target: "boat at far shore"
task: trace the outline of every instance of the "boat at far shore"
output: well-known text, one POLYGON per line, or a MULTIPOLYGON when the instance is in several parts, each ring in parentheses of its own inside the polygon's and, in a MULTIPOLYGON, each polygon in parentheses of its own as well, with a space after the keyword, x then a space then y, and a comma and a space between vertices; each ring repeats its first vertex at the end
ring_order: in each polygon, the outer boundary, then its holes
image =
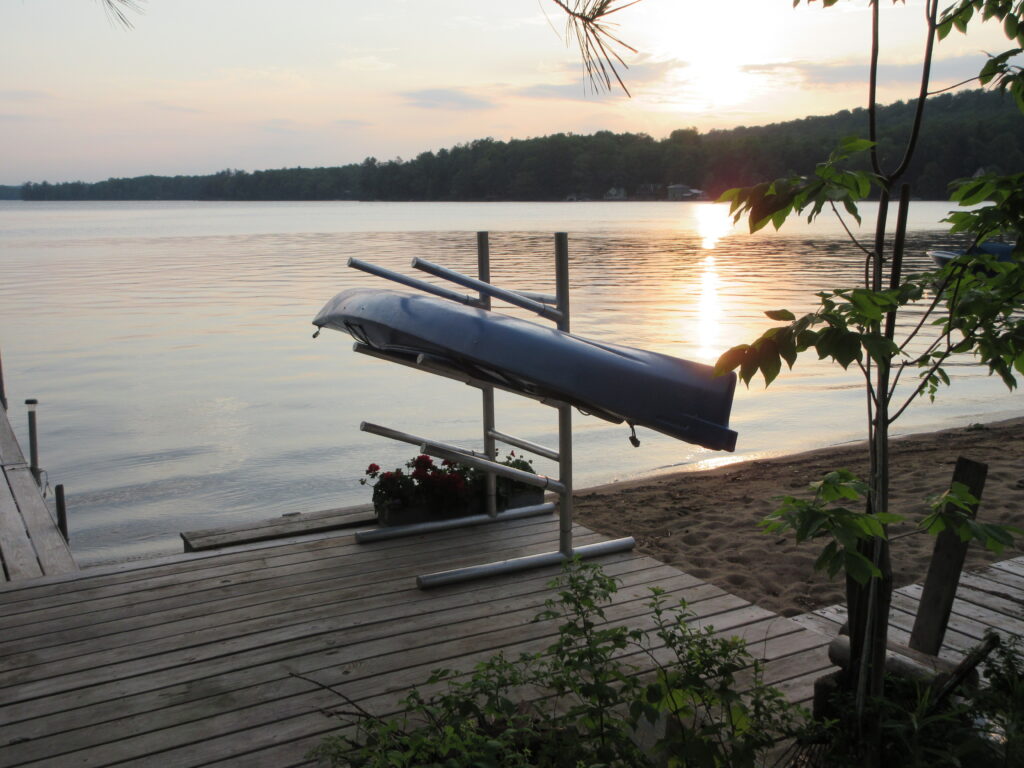
POLYGON ((990 254, 996 256, 999 262, 1012 262, 1015 244, 989 240, 969 249, 951 250, 931 250, 926 253, 938 267, 942 267, 965 255, 990 254))

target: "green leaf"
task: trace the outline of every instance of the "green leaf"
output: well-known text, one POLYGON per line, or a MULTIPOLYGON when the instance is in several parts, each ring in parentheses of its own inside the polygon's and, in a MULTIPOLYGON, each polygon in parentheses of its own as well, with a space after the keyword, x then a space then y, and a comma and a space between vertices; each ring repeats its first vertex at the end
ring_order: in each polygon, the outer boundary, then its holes
POLYGON ((767 388, 778 375, 781 369, 781 357, 779 353, 778 345, 772 340, 766 340, 760 345, 759 354, 759 367, 765 380, 765 385, 767 388))
POLYGON ((759 357, 757 349, 752 346, 748 346, 744 352, 744 356, 740 366, 740 371, 739 376, 748 387, 751 380, 759 368, 759 357))
POLYGON ((1004 24, 1003 26, 1005 35, 1010 39, 1014 39, 1017 37, 1019 29, 1019 24, 1017 18, 1011 13, 1004 18, 1004 24))
POLYGON ((841 150, 848 154, 860 152, 868 150, 873 147, 877 143, 855 136, 850 136, 842 139, 840 143, 841 150))
POLYGON ((847 549, 843 554, 843 562, 847 574, 860 584, 864 585, 873 577, 880 577, 881 573, 879 569, 864 556, 855 551, 847 549))
POLYGON ((722 354, 718 359, 714 368, 714 376, 720 376, 733 370, 741 365, 744 360, 750 345, 742 344, 733 347, 722 354))
POLYGON ((772 320, 787 322, 795 320, 795 316, 791 311, 784 309, 767 311, 764 314, 772 320))

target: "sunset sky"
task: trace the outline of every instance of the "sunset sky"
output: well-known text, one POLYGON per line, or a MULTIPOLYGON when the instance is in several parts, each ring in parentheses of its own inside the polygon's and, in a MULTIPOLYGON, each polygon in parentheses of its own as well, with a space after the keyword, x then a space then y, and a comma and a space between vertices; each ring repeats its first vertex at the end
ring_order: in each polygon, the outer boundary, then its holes
MULTIPOLYGON (((632 93, 591 94, 584 86, 578 51, 564 39, 564 16, 550 0, 148 0, 129 31, 110 23, 97 0, 4 0, 0 5, 0 158, 0 182, 97 180, 113 176, 201 174, 222 170, 341 165, 373 156, 386 161, 485 137, 505 140, 562 132, 635 131, 661 138, 677 127, 718 128, 762 124, 861 106, 864 102, 869 16, 867 0, 847 0, 825 10, 819 1, 793 9, 791 0, 646 0, 617 14, 618 34, 640 52, 628 57, 624 78, 632 93)), ((914 95, 923 40, 923 0, 894 5, 883 0, 883 103, 914 95)), ((1009 48, 997 27, 979 27, 968 37, 955 33, 939 45, 933 81, 937 88, 977 74, 987 52, 1009 48)))

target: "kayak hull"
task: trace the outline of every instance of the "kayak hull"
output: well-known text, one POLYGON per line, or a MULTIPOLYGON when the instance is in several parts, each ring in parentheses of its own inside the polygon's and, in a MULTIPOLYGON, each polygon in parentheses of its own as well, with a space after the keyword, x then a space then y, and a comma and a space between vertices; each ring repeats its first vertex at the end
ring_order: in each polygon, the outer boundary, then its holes
POLYGON ((596 342, 528 321, 427 296, 380 289, 352 289, 332 298, 312 322, 318 327, 344 331, 372 349, 406 357, 426 354, 484 381, 491 380, 520 393, 570 403, 584 411, 649 428, 675 438, 718 450, 734 451, 737 433, 727 427, 737 378, 733 373, 715 377, 712 367, 650 351, 596 342))

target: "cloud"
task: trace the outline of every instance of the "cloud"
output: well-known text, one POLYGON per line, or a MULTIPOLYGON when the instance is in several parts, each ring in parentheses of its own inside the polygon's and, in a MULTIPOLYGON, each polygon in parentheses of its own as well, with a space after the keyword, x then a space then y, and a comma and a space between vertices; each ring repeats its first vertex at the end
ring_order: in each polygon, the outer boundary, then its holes
POLYGON ((160 102, 151 101, 147 102, 148 106, 161 110, 171 112, 187 114, 209 114, 207 110, 200 109, 181 105, 171 104, 160 102))
POLYGON ((0 100, 24 102, 33 101, 38 101, 52 98, 51 95, 43 91, 33 90, 0 90, 0 100))
POLYGON ((282 134, 293 134, 297 132, 298 124, 293 120, 281 118, 276 118, 263 121, 257 124, 260 129, 269 133, 282 134))
POLYGON ((358 128, 369 127, 373 124, 368 121, 357 119, 337 119, 332 121, 332 125, 347 128, 358 128))
MULTIPOLYGON (((868 79, 868 64, 844 64, 824 65, 798 61, 791 62, 750 65, 743 68, 745 72, 756 74, 794 76, 812 85, 861 84, 868 79)), ((935 60, 931 66, 931 82, 961 81, 977 75, 986 59, 980 54, 935 60)), ((921 67, 919 63, 909 64, 883 64, 879 65, 879 80, 880 84, 893 83, 916 83, 920 81, 921 67)))
POLYGON ((441 109, 463 111, 490 109, 495 106, 492 102, 469 94, 459 89, 423 89, 423 90, 404 92, 402 95, 410 106, 428 109, 441 109))
MULTIPOLYGON (((542 83, 517 89, 514 94, 526 98, 576 100, 591 102, 600 99, 609 99, 618 98, 622 95, 613 79, 614 87, 609 91, 601 91, 595 92, 581 68, 574 68, 571 72, 574 82, 550 83, 542 83)), ((661 82, 672 71, 688 67, 689 63, 676 59, 656 60, 649 57, 644 57, 628 68, 618 67, 619 73, 631 93, 640 93, 644 86, 661 82)), ((570 74, 570 70, 562 70, 566 74, 570 74)))
POLYGON ((381 72, 394 70, 398 67, 394 62, 388 61, 375 53, 369 54, 355 55, 338 60, 337 65, 341 68, 353 71, 362 72, 381 72))

